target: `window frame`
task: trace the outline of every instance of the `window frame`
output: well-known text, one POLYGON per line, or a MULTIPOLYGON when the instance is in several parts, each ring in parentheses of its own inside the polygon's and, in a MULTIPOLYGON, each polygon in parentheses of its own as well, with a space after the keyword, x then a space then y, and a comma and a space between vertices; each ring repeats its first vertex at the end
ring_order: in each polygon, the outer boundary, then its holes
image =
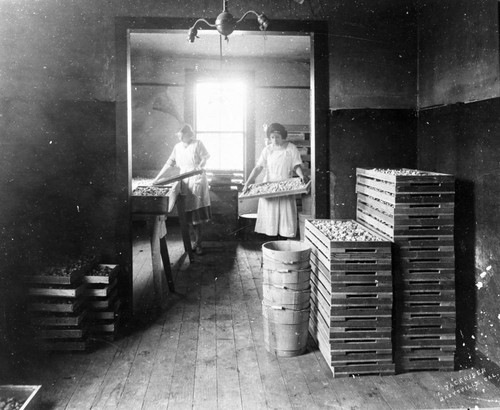
MULTIPOLYGON (((253 71, 226 70, 228 71, 213 70, 199 71, 189 69, 185 71, 185 105, 184 110, 186 122, 194 125, 196 131, 195 116, 195 95, 197 82, 214 81, 220 80, 222 75, 222 80, 232 79, 244 81, 247 85, 246 118, 245 125, 243 130, 244 146, 244 156, 243 169, 244 181, 248 178, 249 174, 253 168, 255 159, 255 75, 253 71)), ((217 172, 213 174, 228 174, 223 171, 217 172)))

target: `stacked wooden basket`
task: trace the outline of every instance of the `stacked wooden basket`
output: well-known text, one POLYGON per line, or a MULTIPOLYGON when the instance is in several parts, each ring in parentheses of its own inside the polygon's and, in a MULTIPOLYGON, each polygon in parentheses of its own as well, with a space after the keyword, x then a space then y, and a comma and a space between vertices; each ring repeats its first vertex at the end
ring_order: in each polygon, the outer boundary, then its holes
POLYGON ((318 344, 320 350, 330 366, 335 377, 339 377, 374 374, 394 374, 395 368, 393 362, 392 347, 392 308, 393 300, 391 266, 391 243, 370 230, 351 220, 305 220, 305 241, 311 248, 311 301, 310 332, 318 344))
POLYGON ((307 342, 310 305, 310 248, 299 241, 273 241, 262 244, 263 258, 263 295, 262 308, 263 316, 264 344, 267 350, 277 356, 291 357, 302 354, 306 349, 307 342))
POLYGON ((373 229, 394 243, 394 263, 393 268, 395 301, 394 332, 396 372, 401 372, 417 370, 453 370, 455 346, 455 286, 454 263, 454 179, 452 175, 404 169, 400 170, 361 169, 357 170, 357 221, 373 229))

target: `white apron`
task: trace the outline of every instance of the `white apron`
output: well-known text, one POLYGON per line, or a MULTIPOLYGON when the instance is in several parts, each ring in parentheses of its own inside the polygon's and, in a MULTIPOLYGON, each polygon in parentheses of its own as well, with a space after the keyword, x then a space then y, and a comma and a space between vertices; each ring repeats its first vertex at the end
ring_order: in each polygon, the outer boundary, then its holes
MULTIPOLYGON (((204 173, 181 180, 181 193, 185 195, 185 208, 186 212, 193 211, 200 208, 205 207, 210 205, 209 187, 206 175, 204 173)), ((198 140, 193 140, 186 148, 182 142, 177 143, 169 160, 174 162, 180 169, 180 173, 184 173, 192 171, 196 169, 204 157, 208 157, 206 150, 202 143, 198 140)))
MULTIPOLYGON (((297 230, 297 220, 296 197, 294 195, 272 198, 260 198, 259 200, 255 232, 262 233, 271 236, 295 237, 297 230)), ((292 144, 288 142, 286 147, 282 149, 272 150, 270 146, 265 148, 257 164, 265 167, 265 171, 264 182, 273 182, 287 179, 293 176, 293 170, 296 165, 301 164, 300 155, 296 147, 292 144)))

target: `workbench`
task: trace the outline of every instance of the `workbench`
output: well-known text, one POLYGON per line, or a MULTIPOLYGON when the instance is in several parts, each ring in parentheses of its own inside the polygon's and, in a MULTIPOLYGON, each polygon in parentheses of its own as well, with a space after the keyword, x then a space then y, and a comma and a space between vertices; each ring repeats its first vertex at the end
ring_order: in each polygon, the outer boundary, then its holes
POLYGON ((194 262, 194 254, 192 249, 187 221, 185 216, 184 197, 180 192, 180 181, 176 181, 170 188, 167 195, 163 196, 132 196, 131 201, 132 219, 145 221, 149 231, 153 279, 154 299, 156 304, 162 306, 166 296, 163 290, 165 281, 170 292, 174 294, 175 290, 170 262, 170 258, 168 250, 167 229, 166 222, 169 213, 176 207, 184 246, 185 253, 183 257, 187 254, 189 258, 190 262, 194 262))

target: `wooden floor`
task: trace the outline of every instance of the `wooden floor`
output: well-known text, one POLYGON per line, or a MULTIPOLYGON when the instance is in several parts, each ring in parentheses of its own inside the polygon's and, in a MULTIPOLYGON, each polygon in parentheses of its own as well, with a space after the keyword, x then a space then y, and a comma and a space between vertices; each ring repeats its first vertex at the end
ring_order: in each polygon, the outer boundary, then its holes
MULTIPOLYGON (((261 298, 260 243, 215 242, 207 244, 205 256, 198 256, 192 265, 187 259, 179 266, 174 266, 175 294, 170 294, 163 309, 158 311, 151 306, 152 296, 151 264, 148 240, 139 234, 134 249, 134 283, 136 319, 125 335, 112 342, 98 344, 92 351, 83 353, 52 353, 46 356, 38 355, 30 361, 31 367, 17 383, 42 385, 42 409, 324 409, 441 409, 492 408, 500 405, 500 391, 481 374, 481 369, 466 369, 456 372, 419 372, 388 376, 372 376, 335 379, 312 339, 305 354, 291 358, 274 357, 264 348, 261 298)), ((180 236, 171 228, 169 246, 171 262, 175 265, 182 255, 180 236)))

